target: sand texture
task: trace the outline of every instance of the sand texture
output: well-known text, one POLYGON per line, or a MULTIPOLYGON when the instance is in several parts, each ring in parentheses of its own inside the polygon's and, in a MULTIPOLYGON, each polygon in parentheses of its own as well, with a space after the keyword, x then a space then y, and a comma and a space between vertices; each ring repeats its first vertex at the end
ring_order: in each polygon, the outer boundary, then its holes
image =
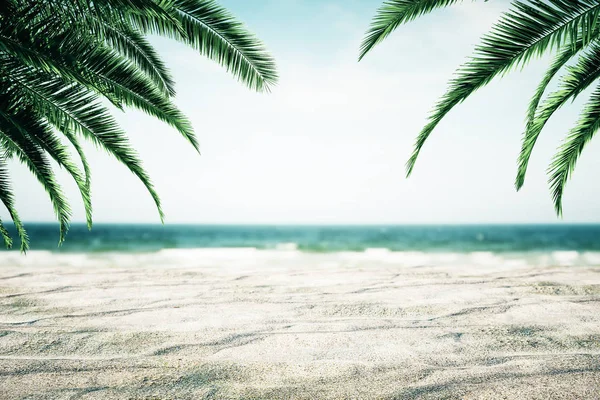
POLYGON ((0 399, 458 399, 600 399, 600 267, 477 264, 407 265, 389 258, 336 254, 304 254, 299 252, 233 251, 189 253, 185 258, 163 254, 125 257, 28 255, 27 262, 4 260, 0 272, 0 399))

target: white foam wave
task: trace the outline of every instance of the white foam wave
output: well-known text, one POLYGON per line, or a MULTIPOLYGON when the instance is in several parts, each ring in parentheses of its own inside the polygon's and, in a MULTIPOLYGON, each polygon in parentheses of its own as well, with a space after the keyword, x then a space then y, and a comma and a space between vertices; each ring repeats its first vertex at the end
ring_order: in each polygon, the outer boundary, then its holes
POLYGON ((268 263, 276 267, 279 263, 292 261, 299 264, 306 263, 318 263, 323 266, 341 264, 365 267, 373 263, 402 267, 436 266, 440 265, 479 266, 484 268, 532 266, 600 266, 600 252, 585 252, 567 251, 508 253, 474 252, 469 253, 445 252, 394 251, 384 248, 371 248, 364 251, 345 251, 329 253, 309 253, 298 250, 295 244, 286 243, 269 250, 250 248, 208 248, 186 249, 166 249, 150 253, 55 253, 47 251, 31 251, 24 255, 17 252, 0 252, 0 266, 85 268, 94 266, 107 267, 115 266, 126 267, 166 268, 173 267, 216 267, 223 265, 234 267, 268 263))
POLYGON ((298 250, 298 244, 293 242, 288 242, 290 243, 280 243, 275 246, 276 250, 287 251, 294 251, 298 250))

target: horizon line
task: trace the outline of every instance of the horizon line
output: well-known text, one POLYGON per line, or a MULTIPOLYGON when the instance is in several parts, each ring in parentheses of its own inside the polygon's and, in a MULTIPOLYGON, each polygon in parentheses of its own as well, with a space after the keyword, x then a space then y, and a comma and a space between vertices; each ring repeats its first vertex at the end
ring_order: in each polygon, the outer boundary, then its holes
MULTIPOLYGON (((113 221, 104 221, 94 222, 92 227, 100 225, 132 225, 155 226, 262 226, 266 227, 287 226, 327 227, 346 226, 473 226, 494 225, 498 226, 511 225, 600 225, 600 221, 572 221, 566 222, 561 220, 552 222, 518 222, 514 221, 510 222, 167 222, 163 223, 157 222, 113 221)), ((58 225, 58 221, 23 221, 23 225, 30 225, 34 224, 43 225, 58 225)), ((69 225, 86 225, 86 221, 73 221, 69 225)))

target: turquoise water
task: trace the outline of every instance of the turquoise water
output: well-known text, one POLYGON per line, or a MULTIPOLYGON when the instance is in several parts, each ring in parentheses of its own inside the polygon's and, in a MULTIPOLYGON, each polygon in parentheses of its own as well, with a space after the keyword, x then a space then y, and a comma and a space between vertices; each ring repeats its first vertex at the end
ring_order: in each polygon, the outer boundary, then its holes
POLYGON ((435 252, 458 253, 481 252, 505 253, 548 252, 563 251, 600 252, 600 225, 537 225, 387 226, 241 226, 96 224, 90 232, 84 224, 75 224, 71 226, 66 242, 59 248, 57 244, 58 234, 57 224, 26 224, 31 240, 31 250, 47 250, 55 252, 151 252, 167 249, 225 248, 251 247, 261 249, 296 250, 308 252, 364 251, 368 249, 386 249, 396 252, 435 252))

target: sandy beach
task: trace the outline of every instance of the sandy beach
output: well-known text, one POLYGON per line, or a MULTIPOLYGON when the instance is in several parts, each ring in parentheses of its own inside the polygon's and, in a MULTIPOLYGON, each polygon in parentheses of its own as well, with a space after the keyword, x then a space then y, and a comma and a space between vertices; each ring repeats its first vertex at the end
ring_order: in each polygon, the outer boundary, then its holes
POLYGON ((600 267, 569 265, 532 265, 516 261, 499 265, 474 256, 461 262, 420 263, 417 256, 407 263, 407 255, 356 253, 311 254, 294 251, 265 251, 244 249, 174 252, 140 255, 52 255, 42 252, 23 256, 3 254, 0 278, 0 399, 305 399, 600 399, 600 267))

